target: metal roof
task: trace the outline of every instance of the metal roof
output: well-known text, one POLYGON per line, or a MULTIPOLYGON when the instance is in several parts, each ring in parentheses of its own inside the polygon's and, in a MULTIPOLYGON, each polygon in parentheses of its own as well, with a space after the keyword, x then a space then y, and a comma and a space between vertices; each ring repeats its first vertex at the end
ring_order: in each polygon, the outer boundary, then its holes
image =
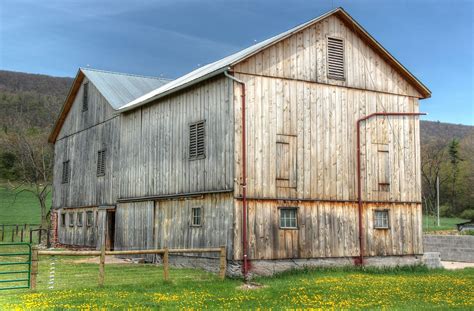
POLYGON ((222 73, 237 63, 261 51, 269 46, 282 40, 300 31, 308 26, 318 22, 333 14, 337 13, 356 27, 360 34, 364 36, 366 40, 370 40, 382 54, 392 60, 393 64, 402 72, 415 84, 423 91, 425 96, 428 97, 432 94, 428 89, 384 48, 343 9, 339 7, 309 21, 268 39, 222 59, 199 68, 191 72, 129 102, 118 110, 123 111, 130 110, 177 91, 222 73))
POLYGON ((122 73, 112 72, 88 68, 79 68, 84 74, 105 98, 114 109, 117 110, 121 108, 126 104, 135 99, 170 82, 170 80, 162 78, 142 76, 122 73))

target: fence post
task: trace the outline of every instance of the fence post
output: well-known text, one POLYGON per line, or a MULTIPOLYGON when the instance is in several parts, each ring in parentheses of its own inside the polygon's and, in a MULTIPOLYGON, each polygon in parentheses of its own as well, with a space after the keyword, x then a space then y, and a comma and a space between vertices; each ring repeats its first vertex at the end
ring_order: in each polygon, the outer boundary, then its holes
POLYGON ((164 257, 163 257, 164 275, 164 280, 167 281, 169 280, 169 252, 168 248, 165 248, 164 257))
POLYGON ((99 268, 99 287, 103 287, 104 283, 105 273, 105 243, 102 243, 101 250, 99 268))
POLYGON ((226 279, 225 278, 226 272, 226 263, 227 265, 226 256, 226 248, 225 246, 221 246, 220 249, 220 270, 219 275, 222 280, 226 279))
POLYGON ((3 223, 2 226, 2 236, 1 241, 4 241, 4 237, 5 227, 3 223))
POLYGON ((12 231, 11 242, 14 242, 15 233, 15 229, 16 228, 12 227, 12 231))
POLYGON ((30 289, 34 291, 35 290, 36 290, 37 277, 38 273, 38 259, 39 261, 38 252, 38 248, 37 246, 33 246, 32 248, 31 267, 30 285, 30 289))

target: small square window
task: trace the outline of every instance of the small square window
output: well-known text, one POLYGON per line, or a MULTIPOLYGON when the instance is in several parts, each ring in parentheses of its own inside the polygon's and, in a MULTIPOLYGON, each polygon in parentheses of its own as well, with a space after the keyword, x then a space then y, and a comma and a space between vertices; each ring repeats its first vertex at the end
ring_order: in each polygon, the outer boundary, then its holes
POLYGON ((75 226, 74 225, 74 213, 68 213, 69 225, 71 227, 75 226))
POLYGON ((192 209, 192 226, 202 226, 202 207, 195 207, 193 208, 192 209))
POLYGON ((375 210, 374 213, 374 228, 377 229, 388 229, 389 227, 389 211, 387 210, 375 210))
POLYGON ((82 227, 83 225, 83 212, 78 212, 76 216, 77 218, 77 225, 78 227, 82 227))
POLYGON ((93 211, 87 211, 86 216, 86 223, 87 227, 89 227, 93 226, 93 211))
POLYGON ((297 208, 280 208, 280 228, 283 229, 297 229, 297 208))
POLYGON ((61 219, 60 223, 62 227, 65 227, 66 225, 66 215, 65 213, 61 213, 61 219))

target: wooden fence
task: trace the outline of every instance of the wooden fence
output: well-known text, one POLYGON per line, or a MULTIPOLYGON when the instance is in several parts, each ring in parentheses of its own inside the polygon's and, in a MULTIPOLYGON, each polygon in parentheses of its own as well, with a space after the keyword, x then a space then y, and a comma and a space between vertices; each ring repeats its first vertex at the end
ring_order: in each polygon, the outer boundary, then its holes
POLYGON ((159 254, 163 255, 163 276, 165 281, 169 280, 169 254, 194 253, 219 253, 220 255, 219 259, 220 263, 219 268, 219 278, 224 279, 225 277, 227 261, 226 254, 226 247, 222 246, 218 248, 180 249, 160 249, 138 250, 130 250, 106 251, 104 245, 100 251, 72 251, 68 250, 64 251, 58 251, 40 250, 36 247, 32 247, 31 268, 31 289, 36 290, 36 283, 38 272, 38 266, 39 256, 99 256, 99 263, 98 284, 101 288, 104 284, 105 274, 105 255, 127 255, 150 254, 159 254))
POLYGON ((38 242, 39 245, 41 242, 45 242, 49 248, 50 244, 49 238, 50 236, 50 229, 41 229, 39 224, 0 224, 0 242, 29 242, 30 244, 38 242))

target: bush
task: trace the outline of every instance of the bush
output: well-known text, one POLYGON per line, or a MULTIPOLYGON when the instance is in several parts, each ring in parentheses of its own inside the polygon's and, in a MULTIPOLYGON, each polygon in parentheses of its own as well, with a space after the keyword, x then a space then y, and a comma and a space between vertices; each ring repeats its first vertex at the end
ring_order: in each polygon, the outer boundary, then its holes
POLYGON ((461 218, 465 219, 472 220, 474 221, 474 209, 466 209, 468 210, 464 210, 460 215, 461 218))
POLYGON ((440 208, 440 217, 453 217, 452 209, 450 205, 441 205, 440 208))

